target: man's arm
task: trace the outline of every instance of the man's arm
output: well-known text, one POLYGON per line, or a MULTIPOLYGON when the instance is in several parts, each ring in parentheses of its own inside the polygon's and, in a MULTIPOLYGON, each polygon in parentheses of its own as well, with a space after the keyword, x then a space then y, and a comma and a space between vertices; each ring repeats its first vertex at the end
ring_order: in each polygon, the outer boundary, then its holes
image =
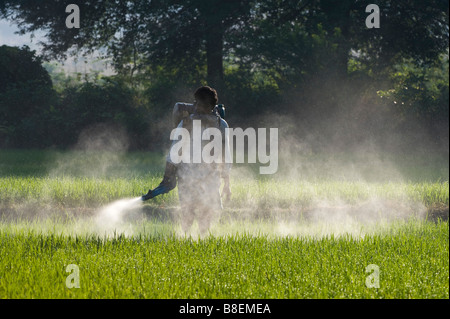
POLYGON ((195 111, 195 107, 194 105, 189 103, 178 102, 174 105, 173 112, 173 124, 175 128, 178 125, 182 119, 188 116, 194 112, 195 111))
MULTIPOLYGON (((163 179, 159 185, 159 186, 154 189, 149 189, 148 193, 141 197, 142 201, 145 201, 153 198, 159 195, 164 194, 170 191, 176 187, 177 181, 177 175, 176 177, 177 168, 176 163, 172 162, 171 154, 170 150, 166 157, 166 163, 164 175, 163 179)), ((181 130, 183 123, 182 119, 179 124, 175 130, 181 130)), ((174 140, 171 145, 170 149, 172 149, 177 140, 174 140)), ((175 134, 175 136, 179 136, 179 134, 175 134)))

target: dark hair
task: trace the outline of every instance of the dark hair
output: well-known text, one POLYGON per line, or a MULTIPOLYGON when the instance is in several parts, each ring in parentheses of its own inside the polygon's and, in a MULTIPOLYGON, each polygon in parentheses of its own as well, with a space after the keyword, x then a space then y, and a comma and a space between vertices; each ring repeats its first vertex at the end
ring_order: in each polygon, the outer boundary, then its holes
POLYGON ((197 101, 201 101, 211 106, 211 109, 214 108, 218 101, 218 96, 216 90, 208 86, 202 86, 195 91, 194 96, 197 101))

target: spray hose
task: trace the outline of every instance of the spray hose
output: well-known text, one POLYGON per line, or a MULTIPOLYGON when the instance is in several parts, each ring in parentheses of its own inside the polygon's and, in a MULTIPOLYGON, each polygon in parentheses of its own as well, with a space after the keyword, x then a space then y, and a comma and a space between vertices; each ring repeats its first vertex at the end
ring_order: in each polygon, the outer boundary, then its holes
POLYGON ((176 166, 169 162, 166 162, 164 177, 161 183, 153 190, 150 189, 147 194, 146 194, 141 197, 142 201, 145 201, 153 198, 159 195, 167 193, 176 187, 177 182, 176 173, 176 166))
POLYGON ((153 190, 150 189, 146 195, 144 195, 141 197, 142 201, 145 201, 153 198, 159 195, 163 194, 168 193, 171 189, 164 185, 161 185, 161 184, 153 190))

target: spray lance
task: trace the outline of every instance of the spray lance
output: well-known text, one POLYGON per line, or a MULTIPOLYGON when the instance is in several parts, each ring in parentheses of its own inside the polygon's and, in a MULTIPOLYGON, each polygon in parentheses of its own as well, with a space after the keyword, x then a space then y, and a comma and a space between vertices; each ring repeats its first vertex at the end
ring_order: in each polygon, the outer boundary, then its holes
MULTIPOLYGON (((159 186, 152 190, 150 189, 147 194, 146 194, 141 197, 142 201, 145 201, 153 198, 159 195, 167 193, 175 188, 177 183, 176 176, 176 166, 169 162, 166 162, 166 165, 163 179, 159 185, 159 186)), ((191 115, 195 110, 191 104, 176 104, 174 108, 173 116, 174 124, 176 125, 184 118, 191 115), (182 115, 185 114, 185 116, 182 115)), ((223 119, 225 118, 225 106, 222 104, 218 104, 213 109, 212 113, 218 116, 223 119)))

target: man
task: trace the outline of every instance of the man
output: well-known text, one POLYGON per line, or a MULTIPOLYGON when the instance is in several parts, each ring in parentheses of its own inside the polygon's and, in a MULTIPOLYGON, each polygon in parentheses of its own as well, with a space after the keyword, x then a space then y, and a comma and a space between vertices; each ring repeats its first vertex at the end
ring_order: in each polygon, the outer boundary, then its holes
MULTIPOLYGON (((221 178, 223 179, 224 185, 221 196, 229 199, 231 195, 229 179, 230 164, 225 163, 225 154, 228 143, 225 133, 228 123, 220 116, 216 106, 218 99, 217 93, 212 87, 204 86, 197 89, 194 94, 195 104, 177 103, 174 108, 174 122, 180 121, 176 130, 186 129, 190 134, 190 153, 191 157, 189 161, 180 163, 174 162, 169 151, 166 161, 166 168, 163 180, 158 187, 142 197, 145 200, 169 191, 175 187, 178 179, 178 191, 182 214, 182 228, 185 233, 190 229, 195 219, 198 221, 200 233, 204 234, 209 228, 213 219, 222 208, 220 189, 221 178), (196 156, 192 153, 193 137, 192 133, 193 123, 200 120, 202 132, 209 128, 216 128, 220 130, 222 138, 222 163, 195 163, 191 158, 196 156)), ((179 141, 175 140, 172 144, 172 149, 179 141)), ((205 141, 198 141, 203 145, 205 141)))

